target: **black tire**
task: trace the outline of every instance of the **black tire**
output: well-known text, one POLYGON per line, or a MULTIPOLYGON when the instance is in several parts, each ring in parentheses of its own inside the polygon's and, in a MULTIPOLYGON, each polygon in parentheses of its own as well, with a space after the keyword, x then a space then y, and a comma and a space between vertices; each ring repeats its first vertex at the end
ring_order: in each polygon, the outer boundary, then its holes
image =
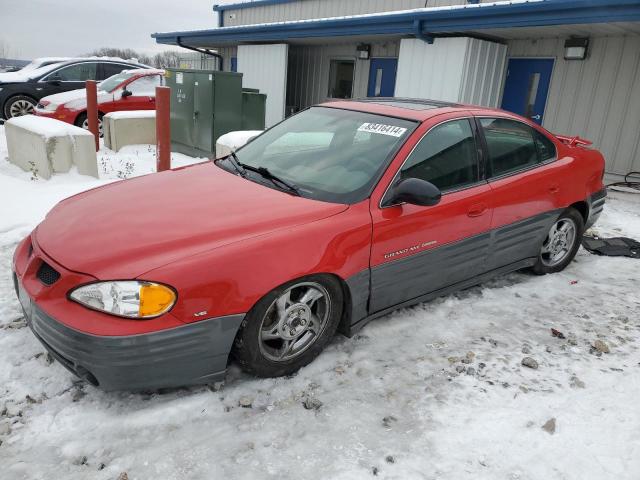
POLYGON ((27 113, 33 113, 33 108, 34 110, 38 102, 33 98, 28 96, 22 95, 15 95, 17 96, 10 97, 5 103, 3 110, 4 118, 8 120, 15 117, 22 116, 22 114, 15 114, 15 110, 20 104, 25 102, 31 105, 31 111, 27 113), (14 111, 12 114, 12 109, 14 109, 14 111))
POLYGON ((584 231, 584 220, 581 214, 575 208, 568 208, 561 214, 551 227, 550 232, 545 239, 541 247, 536 264, 531 268, 532 272, 538 275, 542 275, 559 272, 565 269, 571 262, 574 258, 580 246, 584 231), (567 243, 566 253, 554 263, 550 253, 545 252, 549 245, 552 230, 559 225, 572 225, 575 229, 575 234, 571 240, 570 244, 567 243))
POLYGON ((343 307, 343 293, 341 285, 337 279, 329 275, 311 275, 287 283, 273 290, 263 297, 249 312, 244 319, 235 340, 232 353, 232 357, 236 360, 244 371, 260 377, 278 377, 292 374, 315 359, 322 351, 335 334, 342 315, 343 307), (276 301, 288 291, 295 292, 296 286, 310 284, 318 284, 324 288, 329 298, 329 307, 326 320, 320 334, 315 337, 312 343, 296 357, 288 360, 276 361, 270 358, 264 353, 262 336, 263 322, 267 320, 267 315, 272 312, 276 301))
MULTIPOLYGON (((77 117, 75 121, 75 125, 81 128, 84 128, 88 130, 88 126, 84 124, 87 120, 87 116, 86 112, 81 112, 77 117)), ((103 138, 103 130, 102 125, 104 113, 98 112, 99 128, 99 134, 100 138, 103 138)))

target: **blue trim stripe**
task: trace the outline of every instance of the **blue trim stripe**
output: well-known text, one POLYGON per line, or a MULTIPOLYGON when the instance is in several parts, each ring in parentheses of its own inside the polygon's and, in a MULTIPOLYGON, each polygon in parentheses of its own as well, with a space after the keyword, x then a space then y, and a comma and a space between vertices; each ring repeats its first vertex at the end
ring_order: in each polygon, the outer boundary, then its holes
POLYGON ((299 38, 394 34, 399 35, 417 35, 415 21, 421 22, 422 34, 457 33, 487 29, 620 22, 631 22, 640 21, 640 0, 546 0, 538 2, 479 6, 463 8, 397 12, 385 14, 292 22, 253 25, 194 31, 159 33, 151 34, 157 43, 175 45, 178 37, 192 46, 217 46, 258 41, 282 41, 299 38))
POLYGON ((240 9, 253 8, 261 6, 266 6, 293 2, 299 0, 255 0, 244 2, 220 5, 213 5, 213 11, 237 10, 240 9))

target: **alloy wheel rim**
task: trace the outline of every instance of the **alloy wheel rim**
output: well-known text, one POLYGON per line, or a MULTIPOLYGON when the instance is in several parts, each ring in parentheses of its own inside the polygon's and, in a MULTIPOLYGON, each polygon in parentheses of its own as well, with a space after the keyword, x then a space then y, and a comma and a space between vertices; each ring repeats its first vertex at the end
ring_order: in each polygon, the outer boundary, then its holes
POLYGON ((12 118, 34 113, 34 105, 30 102, 26 100, 17 100, 11 105, 9 113, 12 118))
POLYGON ((575 242, 577 229, 575 222, 569 218, 562 218, 553 224, 542 247, 541 254, 541 260, 544 265, 548 267, 553 267, 558 265, 563 262, 570 253, 573 248, 575 242))
MULTIPOLYGON (((98 118, 98 124, 99 136, 102 137, 103 137, 103 122, 101 118, 98 118)), ((89 130, 88 119, 85 118, 82 124, 82 128, 84 129, 89 130)))
POLYGON ((325 329, 330 315, 331 303, 330 296, 326 288, 315 282, 304 282, 291 286, 270 305, 262 320, 259 331, 259 344, 261 353, 270 360, 276 362, 286 362, 299 356, 315 343, 325 329))

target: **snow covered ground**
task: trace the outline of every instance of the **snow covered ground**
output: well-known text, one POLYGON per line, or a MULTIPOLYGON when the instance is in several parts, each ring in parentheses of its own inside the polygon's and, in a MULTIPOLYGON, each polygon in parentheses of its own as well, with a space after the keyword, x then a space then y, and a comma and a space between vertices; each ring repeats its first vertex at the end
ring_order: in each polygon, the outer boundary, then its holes
MULTIPOLYGON (((48 182, 36 180, 5 162, 4 132, 0 129, 0 464, 0 479, 312 479, 503 479, 507 480, 592 479, 639 479, 640 473, 640 264, 638 260, 598 257, 581 250, 574 263, 561 274, 539 277, 517 272, 468 290, 392 314, 370 324, 351 340, 338 336, 320 358, 291 378, 264 380, 252 378, 232 368, 224 385, 145 394, 105 393, 77 382, 64 368, 50 360, 24 323, 9 274, 13 248, 59 199, 118 178, 153 171, 153 147, 131 147, 118 155, 103 150, 100 155, 101 181, 74 174, 56 176, 48 182), (605 342, 611 352, 600 354, 591 347, 597 339, 605 342), (521 366, 523 357, 532 357, 539 365, 538 370, 521 366), (552 337, 551 328, 559 330, 566 338, 552 337)), ((597 230, 604 235, 640 237, 640 195, 612 193, 597 230)), ((194 161, 176 155, 174 164, 194 161)))

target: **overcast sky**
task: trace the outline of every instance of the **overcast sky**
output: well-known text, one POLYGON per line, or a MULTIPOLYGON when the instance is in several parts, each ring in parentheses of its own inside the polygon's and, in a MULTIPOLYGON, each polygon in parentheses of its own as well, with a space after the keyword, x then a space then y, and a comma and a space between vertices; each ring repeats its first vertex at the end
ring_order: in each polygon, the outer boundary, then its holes
POLYGON ((111 47, 132 48, 148 54, 166 48, 155 44, 150 34, 155 32, 212 28, 217 25, 217 16, 212 10, 213 4, 235 3, 235 0, 27 0, 0 0, 0 41, 9 47, 10 57, 24 59, 46 56, 70 56, 84 54, 101 47, 111 47))

